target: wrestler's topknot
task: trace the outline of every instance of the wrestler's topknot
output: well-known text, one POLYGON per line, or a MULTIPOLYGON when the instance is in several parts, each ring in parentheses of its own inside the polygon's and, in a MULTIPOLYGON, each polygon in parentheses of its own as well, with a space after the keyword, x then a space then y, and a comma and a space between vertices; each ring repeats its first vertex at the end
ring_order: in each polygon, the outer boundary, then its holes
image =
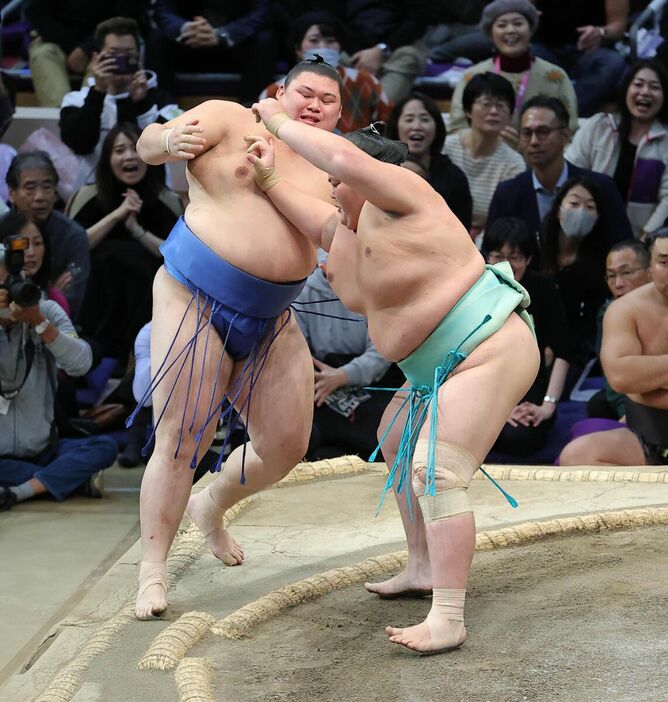
POLYGON ((406 159, 408 155, 408 146, 402 142, 389 139, 383 136, 385 129, 385 123, 381 121, 373 123, 366 127, 344 135, 344 137, 366 153, 379 161, 396 165, 401 165, 406 159))

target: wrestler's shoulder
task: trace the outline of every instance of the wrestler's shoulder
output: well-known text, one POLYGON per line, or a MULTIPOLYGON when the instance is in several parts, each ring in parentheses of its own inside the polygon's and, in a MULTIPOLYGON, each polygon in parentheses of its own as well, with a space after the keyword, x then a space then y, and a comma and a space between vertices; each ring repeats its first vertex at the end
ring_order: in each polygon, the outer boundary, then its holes
POLYGON ((612 315, 634 316, 638 313, 642 313, 647 310, 648 305, 651 305, 652 299, 651 291, 654 284, 650 282, 635 289, 618 298, 611 302, 608 309, 612 310, 612 315))
POLYGON ((201 103, 195 108, 198 112, 222 116, 222 115, 238 117, 247 117, 251 114, 249 110, 238 103, 230 100, 212 99, 201 103))

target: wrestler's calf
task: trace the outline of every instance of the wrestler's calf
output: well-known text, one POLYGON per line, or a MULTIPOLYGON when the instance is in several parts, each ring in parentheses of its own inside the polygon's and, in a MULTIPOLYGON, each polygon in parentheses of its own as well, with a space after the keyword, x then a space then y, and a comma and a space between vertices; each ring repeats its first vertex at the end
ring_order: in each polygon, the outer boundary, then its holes
MULTIPOLYGON (((479 466, 478 460, 467 449, 448 442, 436 442, 435 451, 435 495, 424 495, 428 460, 428 440, 422 439, 417 441, 413 459, 413 488, 418 500, 426 526, 434 522, 449 521, 448 527, 455 528, 457 520, 451 520, 455 516, 472 513, 467 492, 470 483, 479 466)), ((433 592, 432 607, 427 617, 426 622, 430 637, 430 651, 445 650, 461 645, 466 637, 464 618, 465 589, 440 588, 434 587, 433 592)))

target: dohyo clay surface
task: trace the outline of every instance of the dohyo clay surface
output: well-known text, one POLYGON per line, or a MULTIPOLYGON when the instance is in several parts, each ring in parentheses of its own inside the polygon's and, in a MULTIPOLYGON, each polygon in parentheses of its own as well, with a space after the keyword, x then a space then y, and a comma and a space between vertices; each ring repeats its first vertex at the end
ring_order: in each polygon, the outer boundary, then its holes
POLYGON ((161 619, 140 623, 133 618, 133 599, 140 551, 135 543, 70 615, 50 632, 52 643, 26 673, 13 676, 0 692, 0 700, 78 701, 107 700, 221 701, 318 700, 514 701, 665 700, 668 694, 663 665, 668 648, 668 527, 668 471, 651 468, 605 470, 495 467, 486 468, 521 504, 515 511, 486 479, 474 480, 469 491, 479 529, 466 606, 468 640, 460 650, 426 658, 387 642, 384 625, 409 625, 423 620, 431 600, 381 600, 365 592, 360 584, 399 572, 406 560, 401 522, 391 497, 374 518, 385 467, 349 457, 299 466, 284 482, 227 514, 234 535, 243 545, 247 560, 242 567, 227 568, 214 559, 195 526, 184 524, 168 559, 170 609, 161 619))

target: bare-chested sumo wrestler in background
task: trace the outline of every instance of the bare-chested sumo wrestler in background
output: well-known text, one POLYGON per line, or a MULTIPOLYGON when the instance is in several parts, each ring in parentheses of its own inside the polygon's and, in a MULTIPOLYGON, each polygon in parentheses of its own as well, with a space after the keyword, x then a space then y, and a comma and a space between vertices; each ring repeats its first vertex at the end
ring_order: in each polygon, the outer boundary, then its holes
POLYGON ((401 430, 402 437, 389 442, 399 447, 399 459, 390 475, 389 484, 405 489, 399 500, 405 523, 418 530, 428 546, 433 590, 432 607, 424 623, 405 628, 387 627, 389 640, 424 653, 459 647, 465 640, 464 599, 475 542, 475 520, 467 498, 467 486, 493 444, 510 413, 532 383, 538 370, 539 353, 525 309, 529 302, 525 291, 513 279, 509 266, 487 267, 468 234, 440 196, 419 175, 398 166, 406 156, 405 145, 388 141, 370 129, 344 137, 308 129, 288 118, 279 102, 267 98, 252 106, 275 138, 269 141, 261 135, 250 135, 250 157, 258 182, 279 210, 317 245, 329 249, 328 279, 346 306, 367 316, 370 337, 385 359, 398 361, 410 384, 409 401, 419 422, 394 422, 393 431, 401 430), (286 145, 329 174, 337 208, 308 198, 273 172, 273 153, 286 145), (412 485, 420 505, 411 523, 407 512, 406 493, 412 485))
MULTIPOLYGON (((242 563, 243 550, 222 526, 225 511, 244 498, 280 480, 305 455, 312 421, 313 371, 308 346, 287 308, 300 292, 316 261, 314 247, 271 203, 256 186, 245 152, 244 135, 259 129, 250 110, 232 102, 213 99, 164 124, 147 126, 138 143, 138 153, 149 165, 180 159, 187 160, 190 204, 161 249, 165 263, 155 277, 151 343, 153 386, 152 390, 156 445, 142 481, 140 504, 142 554, 136 610, 139 620, 162 613, 168 607, 164 562, 185 509, 205 536, 214 554, 230 566, 242 563), (232 452, 222 474, 205 490, 189 499, 195 462, 208 448, 214 435, 224 395, 229 396, 245 421, 251 443, 232 452)), ((341 113, 341 87, 338 73, 325 63, 302 62, 291 71, 278 95, 282 111, 316 131, 333 131, 341 113)), ((276 154, 277 172, 313 197, 330 201, 326 175, 281 143, 276 154)))

